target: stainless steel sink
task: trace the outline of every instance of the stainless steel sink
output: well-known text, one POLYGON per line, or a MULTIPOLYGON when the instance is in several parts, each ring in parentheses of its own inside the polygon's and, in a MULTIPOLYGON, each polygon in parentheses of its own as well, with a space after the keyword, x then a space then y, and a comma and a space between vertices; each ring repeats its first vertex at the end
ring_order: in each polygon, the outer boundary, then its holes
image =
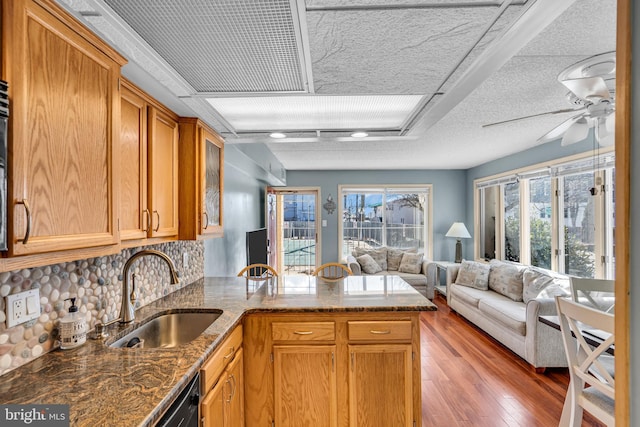
POLYGON ((126 335, 109 344, 109 347, 116 348, 136 347, 151 348, 172 348, 189 342, 195 339, 217 319, 222 314, 222 310, 209 310, 205 311, 183 310, 172 310, 171 312, 157 316, 144 323, 126 335))

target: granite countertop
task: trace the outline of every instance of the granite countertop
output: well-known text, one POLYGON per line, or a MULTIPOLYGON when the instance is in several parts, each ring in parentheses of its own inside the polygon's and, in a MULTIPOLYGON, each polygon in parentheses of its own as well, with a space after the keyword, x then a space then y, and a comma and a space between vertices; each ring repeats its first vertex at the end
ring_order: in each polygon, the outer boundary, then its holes
POLYGON ((222 315, 195 340, 175 348, 131 349, 108 348, 103 341, 88 339, 84 345, 70 350, 55 350, 21 367, 0 376, 0 404, 70 404, 70 425, 75 426, 149 426, 155 423, 215 349, 242 319, 244 314, 252 312, 285 312, 416 311, 436 310, 435 306, 397 276, 353 276, 338 282, 322 282, 308 276, 285 276, 271 281, 253 281, 235 277, 201 279, 158 300, 136 311, 136 322, 131 325, 112 325, 107 328, 110 342, 134 329, 144 319, 170 309, 222 309, 222 315))

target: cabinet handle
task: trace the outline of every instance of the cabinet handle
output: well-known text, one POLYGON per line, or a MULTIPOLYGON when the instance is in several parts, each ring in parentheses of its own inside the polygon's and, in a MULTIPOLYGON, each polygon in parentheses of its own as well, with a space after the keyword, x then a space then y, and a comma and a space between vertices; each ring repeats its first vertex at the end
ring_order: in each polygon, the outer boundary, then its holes
POLYGON ((229 386, 229 392, 228 397, 225 401, 227 402, 225 403, 230 403, 232 399, 233 395, 232 384, 231 386, 230 376, 225 383, 225 384, 229 386))
POLYGON ((230 375, 230 379, 232 382, 232 386, 230 398, 232 399, 235 395, 237 383, 236 382, 235 375, 233 374, 230 375))
POLYGON ((205 211, 204 210, 203 215, 206 219, 204 221, 204 225, 203 229, 206 230, 208 228, 209 218, 208 213, 205 211))
POLYGON ((160 226, 160 216, 158 211, 156 210, 154 210, 153 213, 157 215, 157 227, 152 231, 157 232, 159 230, 160 226))
POLYGON ((297 335, 309 335, 313 334, 313 331, 294 331, 293 333, 297 335))
POLYGON ((30 236, 31 226, 31 213, 27 199, 23 199, 20 201, 16 201, 17 204, 23 204, 25 209, 27 222, 26 223, 26 227, 25 234, 23 239, 19 239, 18 242, 20 242, 23 244, 27 244, 28 240, 30 236))
POLYGON ((225 360, 232 358, 234 358, 233 357, 235 353, 235 347, 232 346, 229 353, 225 356, 222 358, 225 360))
POLYGON ((149 209, 144 209, 143 213, 146 214, 146 229, 142 230, 145 232, 147 232, 150 230, 151 226, 151 215, 149 209))
POLYGON ((383 335, 389 334, 392 332, 389 330, 370 330, 371 335, 372 334, 383 335))

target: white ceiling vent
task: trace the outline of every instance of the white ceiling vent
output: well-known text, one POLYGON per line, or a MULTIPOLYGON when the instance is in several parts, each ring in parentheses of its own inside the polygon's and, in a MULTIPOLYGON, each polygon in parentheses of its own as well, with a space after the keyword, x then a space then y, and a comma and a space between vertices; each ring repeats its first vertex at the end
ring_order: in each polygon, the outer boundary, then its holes
POLYGON ((191 0, 187 3, 165 0, 104 0, 119 15, 198 92, 217 93, 240 92, 295 92, 306 91, 301 50, 297 42, 297 11, 292 9, 290 0, 274 0, 269 2, 244 0, 211 1, 207 0, 191 0))

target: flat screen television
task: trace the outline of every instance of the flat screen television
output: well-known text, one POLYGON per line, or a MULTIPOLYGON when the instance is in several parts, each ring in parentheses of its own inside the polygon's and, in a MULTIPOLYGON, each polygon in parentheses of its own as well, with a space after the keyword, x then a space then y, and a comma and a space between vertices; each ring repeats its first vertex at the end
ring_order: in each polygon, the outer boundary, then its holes
POLYGON ((246 247, 247 265, 259 263, 267 264, 268 258, 268 244, 267 229, 265 228, 255 230, 246 232, 246 247))

